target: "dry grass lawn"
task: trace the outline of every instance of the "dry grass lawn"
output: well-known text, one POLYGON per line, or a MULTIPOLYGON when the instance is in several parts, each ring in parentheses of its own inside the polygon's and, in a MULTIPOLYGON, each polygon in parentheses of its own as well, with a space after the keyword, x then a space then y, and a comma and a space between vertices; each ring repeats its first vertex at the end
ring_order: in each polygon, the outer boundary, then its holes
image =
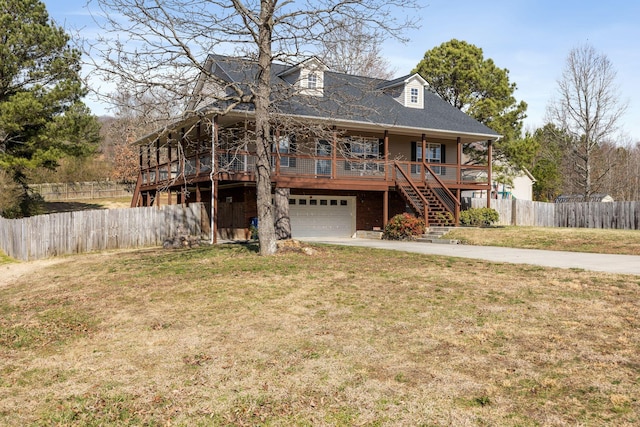
POLYGON ((459 239, 462 243, 475 245, 508 247, 565 251, 617 254, 640 255, 640 230, 589 229, 581 228, 518 227, 509 227, 471 228, 458 228, 447 234, 446 239, 459 239))
POLYGON ((45 202, 43 208, 45 214, 55 213, 91 210, 129 208, 131 203, 131 197, 123 197, 119 198, 89 199, 83 199, 63 201, 53 201, 45 202))
POLYGON ((146 250, 71 257, 0 288, 0 425, 122 426, 126 425, 217 426, 333 426, 337 425, 510 426, 632 426, 640 423, 640 277, 500 264, 387 251, 341 247, 318 247, 314 256, 292 251, 260 258, 250 246, 230 245, 177 251, 146 250))

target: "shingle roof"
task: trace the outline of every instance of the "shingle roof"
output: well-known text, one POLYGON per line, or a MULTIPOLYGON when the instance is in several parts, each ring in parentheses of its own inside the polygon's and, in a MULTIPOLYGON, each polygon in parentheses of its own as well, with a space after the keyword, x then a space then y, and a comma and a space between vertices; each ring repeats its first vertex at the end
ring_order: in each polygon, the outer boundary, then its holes
MULTIPOLYGON (((278 94, 287 87, 279 76, 292 66, 273 62, 271 70, 274 96, 273 103, 280 113, 318 118, 333 119, 428 130, 435 130, 478 135, 483 137, 497 138, 499 134, 451 105, 427 88, 424 88, 424 108, 410 108, 404 106, 381 88, 394 86, 400 81, 407 79, 411 75, 392 80, 384 80, 327 71, 324 72, 324 92, 322 97, 297 94, 283 97, 279 100, 278 94)), ((243 86, 256 81, 257 63, 232 57, 213 55, 209 56, 224 74, 220 74, 243 86)), ((247 105, 242 110, 253 109, 247 105)))

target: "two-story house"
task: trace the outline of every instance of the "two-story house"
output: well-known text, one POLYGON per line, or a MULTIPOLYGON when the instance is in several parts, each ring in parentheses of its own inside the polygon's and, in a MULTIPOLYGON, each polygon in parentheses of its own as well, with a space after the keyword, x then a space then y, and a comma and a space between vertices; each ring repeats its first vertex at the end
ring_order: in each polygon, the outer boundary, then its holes
MULTIPOLYGON (((318 236, 352 236, 356 231, 382 228, 393 215, 408 211, 426 219, 429 224, 458 223, 461 191, 490 191, 492 144, 499 135, 441 99, 429 89, 428 83, 416 73, 389 81, 334 72, 314 57, 296 65, 272 64, 272 187, 290 189, 289 210, 293 237, 318 236), (480 143, 487 147, 486 165, 464 165, 463 146, 472 143, 480 143)), ((163 203, 186 203, 198 201, 209 203, 216 235, 226 238, 243 238, 256 211, 255 172, 255 146, 252 142, 254 111, 252 103, 234 103, 220 99, 249 90, 257 75, 257 64, 240 58, 211 55, 204 66, 216 77, 216 83, 207 83, 203 76, 198 83, 187 114, 162 130, 140 140, 140 174, 131 206, 147 206, 163 203)))

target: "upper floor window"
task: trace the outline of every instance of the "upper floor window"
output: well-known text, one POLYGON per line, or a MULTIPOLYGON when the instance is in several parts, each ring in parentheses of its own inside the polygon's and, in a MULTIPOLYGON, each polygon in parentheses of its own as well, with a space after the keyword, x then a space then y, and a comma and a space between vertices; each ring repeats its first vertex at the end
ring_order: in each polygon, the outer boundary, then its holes
POLYGON ((417 104, 419 101, 419 92, 418 88, 411 88, 410 91, 410 102, 414 104, 417 104))
POLYGON ((313 73, 309 73, 307 77, 307 88, 310 89, 316 89, 317 87, 317 83, 318 77, 316 73, 312 72, 313 73))

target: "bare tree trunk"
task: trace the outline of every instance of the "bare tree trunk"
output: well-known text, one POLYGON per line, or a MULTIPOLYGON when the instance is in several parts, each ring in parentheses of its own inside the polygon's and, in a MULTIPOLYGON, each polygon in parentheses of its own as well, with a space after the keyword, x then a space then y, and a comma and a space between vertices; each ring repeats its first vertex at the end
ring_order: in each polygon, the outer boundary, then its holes
POLYGON ((274 255, 277 250, 275 230, 273 216, 273 205, 271 195, 271 161, 270 138, 269 116, 272 52, 271 42, 272 30, 272 11, 268 10, 272 7, 269 1, 262 0, 261 5, 258 47, 258 60, 259 72, 255 97, 256 139, 256 190, 257 194, 258 234, 261 255, 274 255))
POLYGON ((289 214, 289 204, 290 188, 276 188, 275 191, 274 203, 275 213, 275 232, 278 240, 291 239, 291 226, 289 214))

